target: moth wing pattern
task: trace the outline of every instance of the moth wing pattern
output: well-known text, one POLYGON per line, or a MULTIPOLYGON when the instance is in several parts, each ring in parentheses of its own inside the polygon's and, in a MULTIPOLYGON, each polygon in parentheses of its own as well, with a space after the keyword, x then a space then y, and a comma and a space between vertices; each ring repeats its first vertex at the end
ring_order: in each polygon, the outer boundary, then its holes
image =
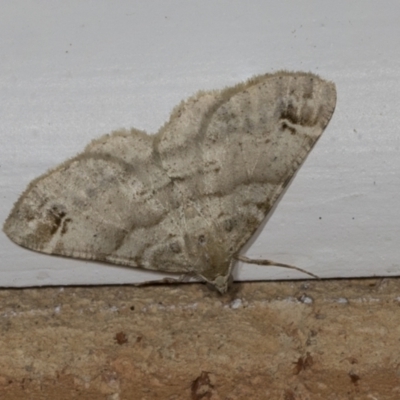
POLYGON ((80 154, 33 181, 17 202, 4 225, 4 231, 17 244, 41 252, 167 272, 186 273, 197 275, 213 285, 222 292, 226 291, 234 257, 251 237, 273 206, 285 187, 307 156, 329 122, 336 104, 335 85, 309 73, 282 72, 260 75, 238 85, 219 91, 201 92, 178 105, 172 112, 170 120, 153 136, 134 129, 118 131, 95 140, 80 154))

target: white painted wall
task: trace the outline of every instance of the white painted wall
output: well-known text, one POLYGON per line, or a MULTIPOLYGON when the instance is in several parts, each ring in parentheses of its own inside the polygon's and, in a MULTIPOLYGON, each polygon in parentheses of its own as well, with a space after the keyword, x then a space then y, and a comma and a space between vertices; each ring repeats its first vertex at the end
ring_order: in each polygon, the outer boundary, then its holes
MULTIPOLYGON (((185 1, 148 0, 143 2, 121 1, 34 1, 16 0, 2 3, 0 17, 0 220, 4 221, 14 202, 32 179, 82 150, 89 141, 116 128, 133 126, 153 133, 163 124, 175 104, 200 89, 212 89, 234 84, 253 75, 282 69, 311 71, 337 83, 338 103, 333 119, 267 224, 246 253, 251 257, 261 257, 294 264, 324 277, 391 276, 400 274, 400 57, 400 1, 338 1, 239 1, 235 0, 185 1)), ((0 286, 13 286, 125 283, 160 278, 159 274, 43 255, 18 247, 0 232, 0 286)), ((283 269, 245 265, 238 268, 235 275, 241 280, 303 278, 302 274, 283 269)))

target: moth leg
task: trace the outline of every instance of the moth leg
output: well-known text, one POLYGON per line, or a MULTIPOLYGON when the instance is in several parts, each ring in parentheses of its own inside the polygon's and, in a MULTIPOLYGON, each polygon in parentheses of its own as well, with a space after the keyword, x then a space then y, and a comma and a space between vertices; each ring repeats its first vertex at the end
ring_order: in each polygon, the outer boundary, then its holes
POLYGON ((318 276, 312 273, 298 267, 269 260, 264 260, 252 259, 245 257, 247 256, 240 255, 234 256, 237 260, 251 264, 254 264, 266 266, 276 266, 291 269, 293 269, 306 274, 317 279, 321 279, 318 276))

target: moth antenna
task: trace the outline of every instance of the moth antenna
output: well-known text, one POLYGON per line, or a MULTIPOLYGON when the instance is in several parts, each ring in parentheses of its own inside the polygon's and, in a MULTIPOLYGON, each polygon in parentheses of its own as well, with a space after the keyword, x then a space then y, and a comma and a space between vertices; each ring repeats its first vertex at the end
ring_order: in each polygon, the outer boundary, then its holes
POLYGON ((298 267, 269 260, 263 259, 265 260, 251 259, 242 255, 238 255, 234 257, 237 259, 237 260, 251 264, 254 264, 266 266, 276 266, 291 269, 293 269, 306 274, 316 279, 320 279, 321 278, 312 273, 298 267))

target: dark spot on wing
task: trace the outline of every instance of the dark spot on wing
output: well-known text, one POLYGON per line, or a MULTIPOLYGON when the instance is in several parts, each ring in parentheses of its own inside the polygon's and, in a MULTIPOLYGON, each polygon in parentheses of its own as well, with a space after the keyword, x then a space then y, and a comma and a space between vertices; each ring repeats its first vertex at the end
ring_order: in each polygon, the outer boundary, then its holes
POLYGON ((179 243, 177 242, 172 242, 174 243, 170 243, 169 248, 170 246, 171 251, 175 253, 181 253, 181 247, 179 243))
POLYGON ((65 212, 58 209, 57 206, 54 206, 49 210, 48 215, 49 219, 51 223, 50 232, 51 235, 54 235, 57 231, 61 225, 62 221, 66 214, 65 212))
POLYGON ((283 121, 281 126, 282 130, 286 130, 290 131, 291 134, 294 135, 296 134, 296 129, 290 126, 285 122, 284 123, 283 121))
POLYGON ((231 232, 233 229, 235 225, 235 221, 231 219, 228 219, 223 222, 224 229, 228 232, 231 232))
POLYGON ((67 233, 68 229, 68 225, 72 220, 71 218, 67 218, 63 220, 61 231, 61 235, 65 235, 63 234, 67 233))
POLYGON ((289 103, 283 109, 281 112, 281 119, 285 119, 289 121, 294 124, 297 124, 299 121, 299 119, 297 115, 297 110, 296 108, 290 100, 289 103))
POLYGON ((301 110, 300 117, 300 124, 303 126, 314 126, 316 122, 316 118, 313 115, 313 109, 307 103, 305 104, 304 104, 301 110))

